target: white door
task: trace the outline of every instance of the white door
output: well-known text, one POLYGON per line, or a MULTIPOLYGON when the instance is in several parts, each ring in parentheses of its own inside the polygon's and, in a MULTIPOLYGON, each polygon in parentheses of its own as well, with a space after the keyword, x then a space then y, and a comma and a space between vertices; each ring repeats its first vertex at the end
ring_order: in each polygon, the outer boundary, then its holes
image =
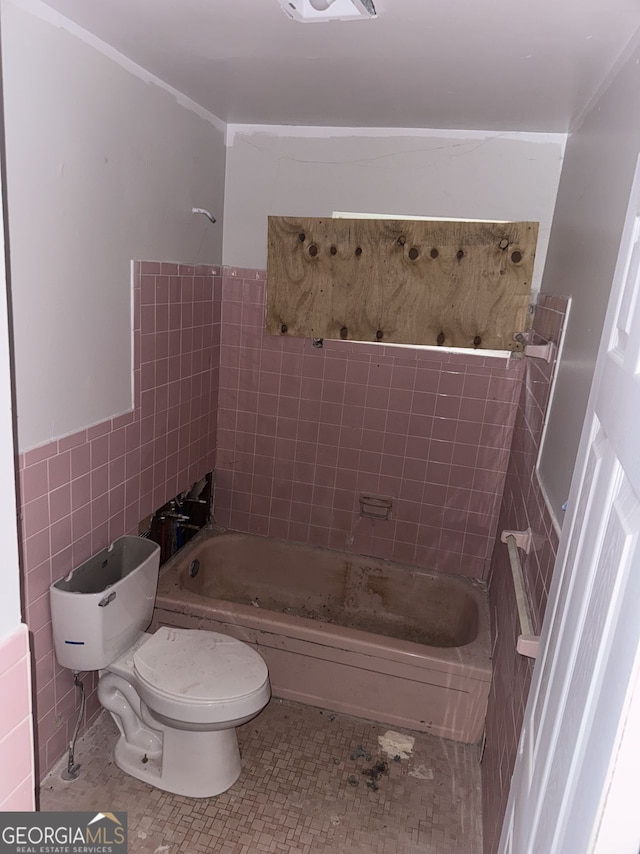
POLYGON ((638 537, 640 524, 640 166, 635 177, 576 466, 536 667, 524 721, 500 846, 501 854, 636 854, 640 851, 640 806, 637 779, 640 756, 640 551, 638 537))

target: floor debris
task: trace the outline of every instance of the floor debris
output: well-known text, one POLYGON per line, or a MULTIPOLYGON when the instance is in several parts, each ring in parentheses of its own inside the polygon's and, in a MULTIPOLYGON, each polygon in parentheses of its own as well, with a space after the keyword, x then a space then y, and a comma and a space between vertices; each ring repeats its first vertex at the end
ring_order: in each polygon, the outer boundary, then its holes
POLYGON ((427 768, 424 764, 420 764, 413 769, 408 772, 408 776, 424 780, 434 780, 434 773, 431 768, 427 768))
POLYGON ((384 735, 378 737, 378 741, 381 751, 396 761, 404 759, 409 759, 413 750, 415 742, 415 738, 411 736, 396 732, 389 729, 384 735))
POLYGON ((386 762, 379 760, 370 769, 366 769, 361 772, 363 776, 368 777, 366 785, 374 791, 378 791, 379 787, 378 782, 383 775, 387 774, 388 770, 388 766, 386 762))
POLYGON ((368 762, 371 758, 371 754, 366 750, 362 744, 359 744, 351 755, 351 760, 356 760, 360 758, 364 758, 368 762))
POLYGON ((243 773, 230 790, 213 798, 192 799, 166 792, 123 773, 113 762, 113 748, 120 732, 106 710, 77 745, 76 760, 82 764, 81 779, 71 784, 60 779, 60 771, 67 765, 66 756, 46 779, 39 793, 43 811, 85 810, 94 815, 100 804, 128 812, 130 854, 235 854, 273 851, 282 854, 445 854, 482 854, 480 775, 476 745, 456 744, 428 734, 405 730, 416 738, 411 759, 396 763, 379 749, 377 737, 395 725, 377 723, 338 714, 333 724, 326 719, 332 712, 275 698, 251 723, 238 728, 238 740, 243 752, 243 773), (388 773, 377 780, 378 791, 365 785, 371 778, 360 773, 382 760, 388 764, 388 773), (435 774, 432 782, 408 776, 421 763, 435 774), (349 759, 358 746, 372 758, 349 759), (339 819, 337 826, 331 823, 332 816, 339 819))

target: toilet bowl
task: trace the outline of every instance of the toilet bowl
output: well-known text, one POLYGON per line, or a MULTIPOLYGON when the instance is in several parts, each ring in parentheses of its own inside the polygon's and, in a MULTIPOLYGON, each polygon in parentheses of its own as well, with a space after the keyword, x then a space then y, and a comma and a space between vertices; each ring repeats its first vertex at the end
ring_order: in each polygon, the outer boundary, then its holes
POLYGON ((128 774, 165 790, 191 797, 210 797, 227 790, 240 775, 240 759, 235 728, 256 716, 269 701, 270 691, 267 667, 260 655, 244 643, 215 632, 160 627, 155 634, 146 634, 100 675, 98 696, 102 706, 110 711, 121 732, 114 753, 116 764, 128 774))
POLYGON ((190 797, 211 797, 228 789, 237 779, 242 769, 235 728, 256 716, 271 698, 268 670, 263 658, 247 644, 216 632, 160 627, 153 635, 144 631, 151 621, 159 567, 159 549, 152 541, 125 536, 50 588, 54 645, 59 664, 74 670, 99 670, 98 697, 102 706, 112 714, 120 733, 114 749, 114 761, 123 771, 156 787, 190 797))

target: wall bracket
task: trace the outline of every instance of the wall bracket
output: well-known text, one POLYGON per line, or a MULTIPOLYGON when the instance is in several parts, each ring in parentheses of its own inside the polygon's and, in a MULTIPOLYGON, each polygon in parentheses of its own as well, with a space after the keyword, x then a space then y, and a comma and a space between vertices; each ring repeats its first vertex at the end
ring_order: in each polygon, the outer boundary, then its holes
POLYGON ((555 348, 553 342, 549 342, 544 345, 533 345, 527 344, 524 348, 524 354, 529 357, 542 359, 548 363, 549 363, 553 360, 555 348))
POLYGON ((507 538, 512 537, 515 541, 517 548, 521 549, 527 554, 529 554, 533 547, 533 532, 531 528, 524 531, 518 531, 504 530, 501 534, 501 542, 507 544, 507 538))
POLYGON ((537 657, 539 646, 539 636, 528 635, 520 634, 517 640, 516 649, 518 653, 526 657, 536 659, 537 657))
POLYGON ((518 332, 513 334, 513 340, 524 349, 524 355, 529 357, 542 359, 549 363, 553 360, 555 349, 555 345, 551 342, 535 345, 529 343, 531 336, 531 329, 524 332, 518 332))

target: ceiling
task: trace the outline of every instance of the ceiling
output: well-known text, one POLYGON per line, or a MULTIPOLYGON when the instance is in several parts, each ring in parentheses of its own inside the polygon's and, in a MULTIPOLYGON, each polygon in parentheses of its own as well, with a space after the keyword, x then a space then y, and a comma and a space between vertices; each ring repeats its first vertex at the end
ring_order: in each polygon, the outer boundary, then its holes
POLYGON ((290 20, 275 0, 45 0, 50 5, 228 123, 376 127, 410 127, 565 132, 576 122, 640 26, 640 4, 633 0, 375 0, 377 19, 306 24, 290 20))

